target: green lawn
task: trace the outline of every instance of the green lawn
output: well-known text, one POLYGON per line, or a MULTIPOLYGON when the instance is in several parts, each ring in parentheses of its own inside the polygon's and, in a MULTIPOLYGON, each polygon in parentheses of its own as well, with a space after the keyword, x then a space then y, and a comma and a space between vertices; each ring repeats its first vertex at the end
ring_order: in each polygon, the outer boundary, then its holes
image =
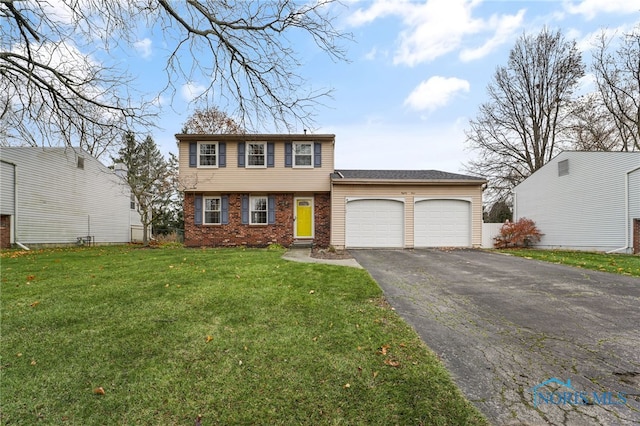
POLYGON ((503 253, 529 258, 594 270, 632 276, 640 276, 640 256, 623 254, 610 254, 594 252, 551 250, 521 249, 498 250, 503 253))
POLYGON ((2 253, 0 400, 2 424, 137 425, 193 425, 200 414, 203 425, 260 424, 342 424, 481 425, 487 422, 462 396, 437 358, 385 302, 377 285, 364 270, 335 266, 282 261, 282 249, 271 250, 98 247, 20 252, 2 253))

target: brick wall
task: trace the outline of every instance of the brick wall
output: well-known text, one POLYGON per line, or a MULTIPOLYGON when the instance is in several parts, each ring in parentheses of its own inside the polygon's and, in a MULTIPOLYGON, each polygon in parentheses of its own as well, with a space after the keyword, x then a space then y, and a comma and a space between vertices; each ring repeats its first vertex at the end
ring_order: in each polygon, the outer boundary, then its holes
POLYGON ((0 248, 4 249, 11 248, 10 222, 10 216, 6 215, 2 215, 0 218, 0 248))
POLYGON ((635 254, 639 254, 640 252, 640 219, 634 219, 633 222, 633 253, 635 254))
MULTIPOLYGON (((194 193, 185 193, 184 208, 184 245, 190 247, 199 247, 203 246, 220 247, 245 246, 254 247, 263 247, 276 243, 285 246, 290 246, 293 242, 293 236, 294 194, 268 194, 275 196, 276 211, 275 224, 267 225, 254 225, 242 224, 241 217, 241 200, 242 194, 228 194, 229 200, 229 223, 224 225, 194 225, 194 193)), ((315 194, 315 213, 315 236, 314 245, 321 247, 327 247, 330 240, 330 193, 315 194)))

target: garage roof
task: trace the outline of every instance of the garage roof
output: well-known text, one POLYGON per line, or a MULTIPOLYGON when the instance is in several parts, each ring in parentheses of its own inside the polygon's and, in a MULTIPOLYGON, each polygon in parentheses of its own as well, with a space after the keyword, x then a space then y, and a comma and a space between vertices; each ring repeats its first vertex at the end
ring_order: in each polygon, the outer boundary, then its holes
POLYGON ((477 184, 483 184, 487 182, 484 178, 473 176, 452 173, 435 170, 336 170, 331 176, 331 180, 335 183, 369 182, 370 183, 406 183, 410 182, 417 183, 454 183, 477 184))

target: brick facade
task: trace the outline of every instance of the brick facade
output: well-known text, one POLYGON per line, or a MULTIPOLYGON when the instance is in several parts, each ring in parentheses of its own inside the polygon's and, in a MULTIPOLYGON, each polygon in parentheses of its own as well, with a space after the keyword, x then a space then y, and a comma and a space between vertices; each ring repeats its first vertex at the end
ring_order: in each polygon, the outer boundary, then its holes
POLYGON ((11 238, 10 231, 11 233, 10 216, 8 215, 2 215, 0 218, 0 248, 4 249, 11 248, 11 238))
POLYGON ((633 253, 636 254, 640 254, 640 219, 634 219, 633 222, 633 253))
MULTIPOLYGON (((190 247, 230 247, 235 246, 264 247, 274 243, 289 247, 294 242, 294 194, 268 194, 275 196, 275 223, 268 225, 254 225, 242 224, 241 217, 241 204, 242 194, 228 194, 229 202, 229 217, 228 224, 220 225, 194 225, 195 193, 185 193, 184 206, 184 245, 190 247)), ((314 194, 314 212, 315 232, 314 245, 320 247, 328 247, 330 239, 330 193, 314 194)))

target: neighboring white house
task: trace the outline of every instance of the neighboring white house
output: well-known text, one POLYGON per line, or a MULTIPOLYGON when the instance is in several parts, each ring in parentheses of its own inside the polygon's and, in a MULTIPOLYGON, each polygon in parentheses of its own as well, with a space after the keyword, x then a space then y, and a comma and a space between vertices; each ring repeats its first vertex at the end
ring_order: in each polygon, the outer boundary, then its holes
POLYGON ((537 247, 636 253, 640 251, 640 152, 590 152, 564 151, 514 188, 514 220, 525 217, 533 220, 544 235, 537 247))
POLYGON ((46 147, 0 147, 0 210, 3 226, 3 243, 20 244, 27 246, 82 244, 91 243, 102 244, 134 242, 142 233, 142 225, 131 196, 131 192, 123 178, 105 166, 87 152, 79 148, 46 147))

